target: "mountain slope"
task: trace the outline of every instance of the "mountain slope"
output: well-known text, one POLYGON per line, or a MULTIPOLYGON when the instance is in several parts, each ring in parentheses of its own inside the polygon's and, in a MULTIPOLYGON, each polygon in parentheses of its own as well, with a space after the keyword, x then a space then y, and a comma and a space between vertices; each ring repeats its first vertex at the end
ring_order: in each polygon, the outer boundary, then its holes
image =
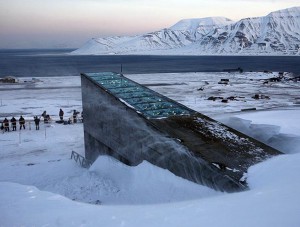
POLYGON ((82 47, 71 54, 175 54, 179 55, 183 54, 196 55, 213 55, 217 54, 226 55, 300 55, 300 7, 294 7, 273 12, 264 17, 248 18, 243 19, 235 23, 229 19, 222 17, 214 17, 190 19, 182 20, 169 28, 143 35, 118 37, 99 38, 90 40, 82 47))
POLYGON ((300 55, 300 6, 288 9, 274 12, 264 17, 242 19, 236 23, 231 25, 216 29, 198 41, 187 47, 182 50, 183 53, 190 53, 221 54, 265 54, 296 55, 300 55))
POLYGON ((213 18, 202 18, 181 20, 172 27, 149 33, 143 35, 119 37, 95 38, 90 40, 82 47, 71 53, 75 54, 129 54, 148 51, 166 50, 183 47, 191 44, 200 39, 212 30, 221 26, 233 23, 230 19, 219 17, 213 18))

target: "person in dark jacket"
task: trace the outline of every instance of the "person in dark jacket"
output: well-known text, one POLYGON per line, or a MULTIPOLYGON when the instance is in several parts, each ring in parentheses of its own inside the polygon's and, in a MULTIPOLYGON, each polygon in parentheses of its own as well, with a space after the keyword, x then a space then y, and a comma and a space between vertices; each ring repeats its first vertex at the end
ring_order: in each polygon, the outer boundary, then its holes
POLYGON ((36 115, 34 118, 34 120, 36 128, 36 130, 39 130, 40 117, 39 119, 36 115))
POLYGON ((73 123, 77 123, 77 116, 79 112, 78 112, 75 110, 73 110, 73 123))
POLYGON ((64 111, 61 109, 60 108, 59 114, 60 120, 63 121, 64 111))
POLYGON ((12 124, 12 130, 15 131, 16 131, 16 127, 17 121, 15 117, 11 117, 13 118, 10 120, 12 124))
POLYGON ((41 116, 43 117, 44 121, 44 123, 49 123, 50 118, 50 114, 49 116, 46 111, 44 111, 41 116))
POLYGON ((51 118, 50 119, 50 115, 47 114, 45 118, 44 119, 44 123, 49 123, 51 118))
POLYGON ((8 131, 9 133, 9 122, 7 118, 6 117, 3 121, 5 132, 8 131))
POLYGON ((20 131, 22 128, 22 126, 24 130, 25 128, 25 119, 23 117, 22 115, 19 119, 20 131))
POLYGON ((42 115, 41 115, 44 119, 44 121, 47 115, 46 111, 43 111, 42 115))

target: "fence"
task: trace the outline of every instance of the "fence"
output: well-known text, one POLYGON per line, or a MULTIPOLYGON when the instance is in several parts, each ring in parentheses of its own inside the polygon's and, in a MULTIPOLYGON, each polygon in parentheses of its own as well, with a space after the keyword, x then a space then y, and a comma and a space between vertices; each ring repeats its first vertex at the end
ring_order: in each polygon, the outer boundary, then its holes
MULTIPOLYGON (((33 119, 27 119, 29 118, 25 119, 25 125, 24 123, 25 129, 20 129, 20 125, 18 121, 18 119, 16 123, 16 129, 14 132, 12 129, 12 124, 9 119, 9 131, 7 132, 4 128, 1 127, 0 134, 0 135, 6 133, 16 133, 16 142, 17 140, 20 145, 23 142, 25 137, 28 137, 26 131, 28 130, 32 130, 36 131, 36 128, 35 123, 33 119)), ((43 131, 44 137, 46 141, 48 135, 47 128, 51 127, 51 124, 55 123, 58 121, 60 121, 60 119, 56 119, 50 118, 51 119, 47 122, 41 120, 38 128, 38 132, 39 130, 43 131), (42 127, 39 126, 44 126, 42 127)), ((73 121, 67 122, 69 121, 65 121, 62 123, 60 124, 70 124, 83 123, 83 118, 79 117, 75 123, 73 121)), ((4 120, 0 120, 0 126, 2 126, 3 125, 2 121, 4 120)))
MULTIPOLYGON (((25 119, 25 125, 24 123, 25 128, 30 130, 34 129, 35 131, 36 126, 33 118, 31 119, 27 119, 29 118, 25 119)), ((67 119, 69 120, 65 120, 61 123, 64 124, 70 124, 83 123, 83 119, 82 117, 78 117, 75 122, 72 117, 71 117, 67 119)), ((44 124, 45 128, 48 124, 49 125, 52 123, 56 123, 62 120, 54 118, 50 118, 50 119, 46 121, 41 119, 39 123, 39 125, 44 124)), ((8 123, 9 125, 9 131, 12 131, 13 125, 10 120, 11 120, 10 118, 8 123)), ((16 125, 16 129, 17 131, 20 130, 20 126, 19 121, 17 118, 16 125)), ((0 118, 0 126, 2 126, 4 127, 0 129, 4 131, 2 132, 5 132, 4 126, 3 119, 1 120, 0 118)), ((24 130, 23 127, 22 129, 24 130)))
POLYGON ((92 162, 86 159, 86 158, 74 151, 72 151, 71 155, 71 159, 74 159, 75 161, 75 162, 79 163, 81 167, 85 168, 89 168, 92 164, 92 162))

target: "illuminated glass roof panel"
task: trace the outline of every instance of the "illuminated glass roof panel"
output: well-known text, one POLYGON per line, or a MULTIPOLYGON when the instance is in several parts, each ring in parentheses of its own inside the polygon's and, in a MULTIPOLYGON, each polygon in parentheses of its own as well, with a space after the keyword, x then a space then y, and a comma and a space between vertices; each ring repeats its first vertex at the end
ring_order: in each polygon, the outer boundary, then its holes
POLYGON ((162 98, 161 97, 149 96, 143 96, 145 97, 140 97, 125 99, 126 102, 132 105, 135 104, 152 103, 158 102, 162 102, 162 98))
MULTIPOLYGON (((120 98, 125 100, 125 101, 132 98, 147 97, 151 96, 152 94, 150 92, 144 91, 142 92, 136 92, 128 93, 130 92, 126 93, 118 93, 116 96, 120 98)), ((134 107, 134 103, 132 103, 133 105, 134 107)))
MULTIPOLYGON (((136 93, 143 92, 146 90, 142 87, 132 86, 130 87, 122 87, 114 88, 110 88, 111 93, 115 94, 126 93, 136 93)), ((106 88, 108 88, 107 86, 106 88)))
POLYGON ((100 73, 86 73, 85 75, 87 76, 95 82, 101 87, 116 97, 122 100, 130 105, 143 115, 148 118, 164 118, 172 116, 183 115, 189 115, 195 112, 179 104, 161 95, 148 88, 141 85, 117 73, 107 72, 100 73))
POLYGON ((163 109, 151 110, 145 111, 145 115, 149 118, 161 118, 173 116, 180 115, 190 115, 191 113, 191 112, 187 110, 183 110, 182 108, 171 108, 169 109, 163 109))

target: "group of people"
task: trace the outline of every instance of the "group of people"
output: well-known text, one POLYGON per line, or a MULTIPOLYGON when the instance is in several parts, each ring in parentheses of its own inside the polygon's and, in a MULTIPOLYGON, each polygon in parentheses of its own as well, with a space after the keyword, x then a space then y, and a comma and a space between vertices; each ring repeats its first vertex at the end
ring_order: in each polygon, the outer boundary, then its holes
POLYGON ((44 111, 41 116, 43 117, 44 121, 44 123, 49 123, 51 119, 49 113, 48 115, 46 111, 44 111))
MULTIPOLYGON (((69 118, 67 122, 67 124, 76 123, 77 123, 78 117, 78 115, 80 112, 79 112, 75 110, 73 110, 72 117, 69 118)), ((64 118, 63 120, 64 115, 64 112, 61 108, 59 112, 60 121, 57 123, 65 123, 64 118)), ((83 121, 83 112, 81 112, 81 118, 82 123, 83 121)))
MULTIPOLYGON (((17 119, 14 117, 12 117, 9 121, 6 117, 3 121, 1 125, 1 130, 3 130, 5 132, 9 132, 10 130, 10 124, 11 122, 12 130, 12 131, 16 131, 17 129, 17 119)), ((45 111, 41 114, 41 117, 36 116, 35 115, 33 120, 35 124, 36 130, 39 130, 39 126, 41 118, 42 117, 43 117, 44 123, 49 123, 51 119, 49 114, 45 111)), ((67 123, 69 124, 73 123, 77 123, 79 111, 73 110, 72 119, 70 117, 67 123)), ((18 119, 19 125, 19 129, 21 130, 22 128, 25 129, 25 120, 23 116, 20 116, 19 121, 18 119)), ((59 113, 60 123, 64 123, 64 112, 61 108, 59 111, 59 113)), ((83 123, 83 112, 81 112, 81 120, 83 123)))
MULTIPOLYGON (((68 121, 64 121, 63 119, 64 113, 62 109, 60 109, 59 114, 60 119, 59 123, 69 124, 73 123, 77 123, 78 119, 78 115, 80 112, 79 112, 75 110, 73 110, 72 117, 69 118, 68 121)), ((83 112, 82 110, 81 115, 80 119, 82 123, 83 121, 83 112)))
MULTIPOLYGON (((11 120, 8 120, 6 117, 3 121, 1 125, 1 130, 5 130, 3 131, 8 132, 10 131, 9 122, 11 122, 12 127, 12 131, 16 131, 17 123, 17 119, 14 117, 12 117, 11 120)), ((20 116, 19 120, 18 120, 19 122, 19 126, 21 131, 22 128, 25 129, 25 120, 23 116, 20 116)))

